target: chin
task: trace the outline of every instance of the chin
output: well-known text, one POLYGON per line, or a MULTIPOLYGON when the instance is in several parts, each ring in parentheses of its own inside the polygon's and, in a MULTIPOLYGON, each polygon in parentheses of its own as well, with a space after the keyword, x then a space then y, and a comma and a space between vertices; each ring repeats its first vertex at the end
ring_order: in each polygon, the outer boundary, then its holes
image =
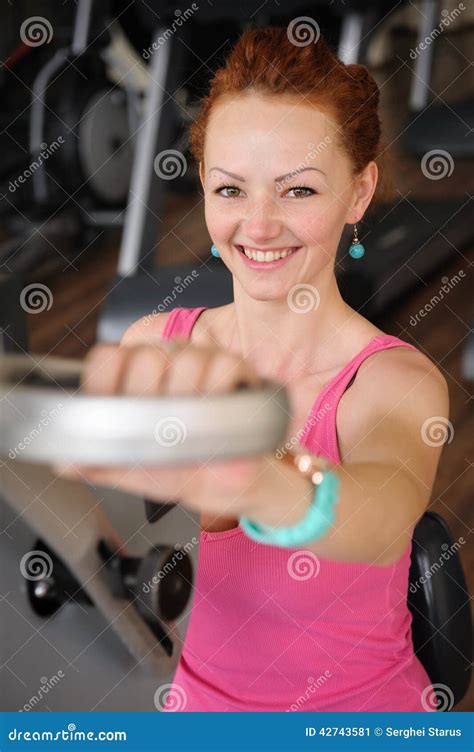
POLYGON ((287 303, 288 290, 273 290, 269 289, 261 290, 253 290, 246 287, 242 286, 249 298, 261 302, 274 302, 281 301, 287 303))

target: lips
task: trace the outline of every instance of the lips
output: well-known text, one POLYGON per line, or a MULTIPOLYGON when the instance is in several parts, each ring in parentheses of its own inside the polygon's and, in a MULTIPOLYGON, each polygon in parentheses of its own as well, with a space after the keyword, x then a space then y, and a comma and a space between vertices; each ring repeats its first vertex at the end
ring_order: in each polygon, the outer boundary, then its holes
POLYGON ((292 252, 298 248, 296 246, 282 247, 278 248, 258 249, 250 246, 246 246, 239 245, 238 247, 242 252, 246 252, 246 256, 248 253, 255 254, 262 254, 266 255, 268 253, 279 254, 283 254, 287 255, 288 253, 292 252))
MULTIPOLYGON (((253 255, 254 254, 258 256, 262 254, 265 256, 268 254, 283 254, 288 255, 294 252, 300 248, 300 246, 290 246, 274 248, 261 249, 250 246, 244 246, 240 244, 233 246, 242 253, 249 257, 249 253, 253 255)), ((258 258, 257 258, 257 260, 263 260, 258 258)))
POLYGON ((240 256, 244 264, 249 267, 260 271, 269 271, 291 262, 291 260, 301 249, 301 247, 289 247, 284 250, 291 250, 292 252, 285 257, 272 261, 257 261, 247 257, 244 251, 243 246, 239 245, 234 245, 235 249, 239 251, 240 256))

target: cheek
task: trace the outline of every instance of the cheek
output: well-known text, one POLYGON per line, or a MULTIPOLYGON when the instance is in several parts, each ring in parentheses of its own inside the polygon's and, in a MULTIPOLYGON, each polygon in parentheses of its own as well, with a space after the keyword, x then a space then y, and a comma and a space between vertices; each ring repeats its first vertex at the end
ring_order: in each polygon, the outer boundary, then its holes
POLYGON ((295 228, 296 234, 300 242, 306 246, 310 246, 327 245, 331 240, 337 236, 341 221, 339 217, 332 212, 321 210, 312 211, 305 220, 301 221, 298 228, 295 228))
POLYGON ((220 202, 214 198, 213 198, 205 203, 205 220, 210 235, 215 239, 227 239, 233 230, 233 224, 230 213, 225 211, 220 202))

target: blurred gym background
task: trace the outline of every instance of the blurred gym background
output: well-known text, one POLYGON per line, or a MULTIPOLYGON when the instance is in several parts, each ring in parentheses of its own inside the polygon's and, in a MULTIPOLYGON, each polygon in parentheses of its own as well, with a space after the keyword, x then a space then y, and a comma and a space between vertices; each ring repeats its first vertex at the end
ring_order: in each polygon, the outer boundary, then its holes
MULTIPOLYGON (((393 187, 386 204, 368 212, 358 232, 367 250, 367 263, 356 269, 341 256, 338 262, 338 281, 349 303, 384 330, 414 344, 436 363, 448 381, 451 401, 450 422, 430 508, 445 517, 454 539, 466 542, 459 549, 468 589, 452 581, 463 604, 474 590, 472 435, 474 427, 472 393, 474 370, 472 263, 474 255, 474 226, 472 210, 474 98, 472 68, 474 9, 470 3, 343 0, 307 3, 270 0, 192 4, 134 0, 60 2, 10 0, 3 5, 0 35, 1 147, 0 184, 0 326, 2 349, 81 359, 96 341, 116 341, 131 322, 151 310, 196 305, 219 305, 231 299, 230 279, 211 256, 201 188, 187 149, 187 131, 212 74, 222 61, 245 25, 287 25, 295 16, 313 18, 343 61, 367 64, 380 86, 384 139, 392 155, 393 187), (192 270, 199 270, 199 281, 187 286, 185 282, 192 270)), ((19 709, 48 671, 40 656, 44 650, 58 666, 57 628, 74 630, 74 621, 83 618, 72 603, 62 622, 44 624, 27 609, 24 592, 2 606, 9 632, 2 656, 2 683, 8 683, 11 709, 19 709)), ((36 709, 153 709, 152 697, 130 696, 134 671, 126 681, 102 682, 98 693, 82 673, 70 676, 73 683, 85 682, 79 698, 70 687, 68 706, 52 691, 36 709)), ((4 550, 8 555, 29 536, 24 524, 2 508, 4 550)), ((105 646, 98 636, 103 672, 111 671, 113 641, 105 646)), ((454 710, 474 711, 473 683, 454 710)), ((15 589, 16 573, 4 574, 2 593, 15 589)), ((150 525, 149 540, 158 535, 140 507, 144 523, 150 525)), ((68 652, 69 668, 73 658, 84 646, 68 652)))

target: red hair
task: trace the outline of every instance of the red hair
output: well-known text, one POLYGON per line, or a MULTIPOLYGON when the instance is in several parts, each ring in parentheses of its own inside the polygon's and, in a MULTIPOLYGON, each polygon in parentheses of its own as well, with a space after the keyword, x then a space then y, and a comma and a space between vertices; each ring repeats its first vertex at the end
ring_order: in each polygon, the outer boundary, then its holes
POLYGON ((248 93, 291 98, 294 103, 300 101, 305 104, 311 104, 330 115, 337 125, 338 142, 351 162, 354 176, 359 175, 370 161, 375 160, 379 169, 379 180, 373 201, 384 199, 390 193, 390 181, 381 163, 386 161, 381 143, 381 125, 378 113, 379 87, 365 66, 354 64, 346 65, 339 60, 321 36, 315 41, 302 46, 291 42, 287 28, 271 26, 245 30, 236 42, 223 67, 218 69, 211 81, 209 93, 202 101, 200 113, 190 129, 190 151, 197 163, 203 162, 205 135, 211 112, 219 100, 248 93))

